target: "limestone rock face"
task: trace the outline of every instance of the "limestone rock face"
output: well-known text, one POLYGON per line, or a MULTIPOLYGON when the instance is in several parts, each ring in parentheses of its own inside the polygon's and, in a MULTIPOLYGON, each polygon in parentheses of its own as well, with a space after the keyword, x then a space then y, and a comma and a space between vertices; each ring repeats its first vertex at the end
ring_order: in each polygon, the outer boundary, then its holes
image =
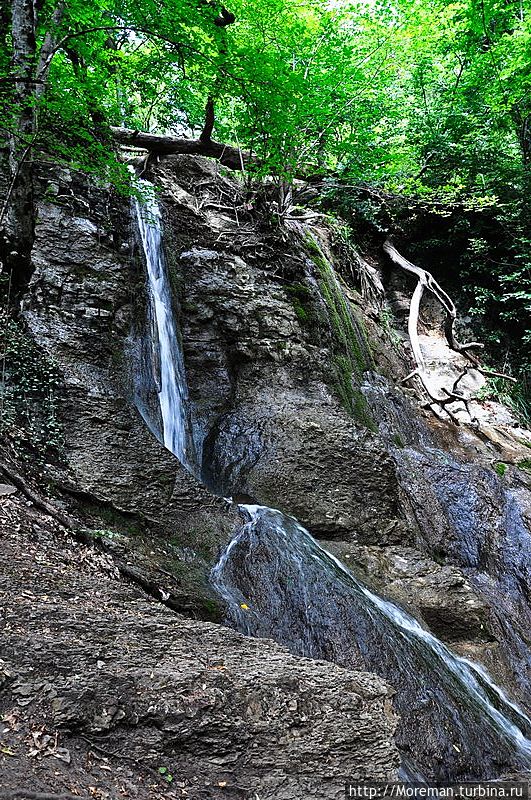
MULTIPOLYGON (((472 577, 480 562, 469 564, 463 546, 475 547, 473 519, 467 534, 453 524, 451 483, 460 466, 450 468, 441 452, 450 449, 458 463, 478 459, 484 472, 469 468, 456 493, 490 475, 473 512, 500 525, 488 510, 480 511, 488 495, 503 500, 496 477, 485 465, 493 460, 476 438, 463 449, 441 421, 436 430, 400 392, 388 392, 385 381, 367 373, 359 389, 367 398, 374 424, 369 427, 342 408, 336 389, 334 330, 322 293, 320 267, 302 226, 286 235, 271 218, 271 209, 245 197, 241 185, 220 175, 212 162, 186 157, 165 159, 150 177, 162 187, 166 255, 183 342, 196 439, 203 479, 216 493, 270 505, 290 514, 347 560, 370 585, 403 603, 447 641, 486 648, 501 631, 486 593, 472 577)), ((47 479, 103 519, 95 527, 116 529, 126 536, 107 542, 115 555, 132 562, 152 586, 162 581, 164 592, 170 588, 183 610, 205 615, 205 603, 194 596, 197 585, 209 608, 212 601, 205 586, 208 570, 237 523, 233 513, 196 482, 157 441, 133 406, 132 369, 140 376, 143 412, 153 432, 159 432, 157 358, 153 351, 142 255, 132 227, 129 202, 117 200, 64 172, 44 176, 34 259, 35 273, 23 309, 34 339, 59 363, 66 384, 61 407, 67 464, 48 468, 47 479)), ((385 330, 358 304, 357 315, 364 314, 378 364, 396 382, 409 371, 407 350, 386 340, 385 330)), ((482 552, 495 541, 490 533, 482 552)))
POLYGON ((184 157, 166 159, 154 176, 163 186, 168 257, 180 296, 183 342, 198 439, 201 443, 204 481, 222 494, 247 497, 294 515, 315 534, 350 540, 374 536, 376 514, 381 520, 397 520, 398 484, 394 467, 379 439, 359 420, 348 414, 331 388, 334 381, 333 332, 329 313, 319 291, 321 273, 303 232, 284 235, 275 224, 265 225, 265 212, 255 209, 224 213, 216 194, 231 189, 231 200, 237 207, 236 185, 218 177, 214 165, 184 157))
POLYGON ((531 652, 529 646, 529 629, 531 618, 528 589, 531 578, 531 483, 527 472, 511 463, 515 452, 528 450, 529 432, 500 422, 499 415, 496 423, 459 426, 419 413, 418 409, 380 377, 366 391, 366 396, 397 468, 400 487, 400 506, 410 529, 415 531, 415 551, 397 549, 350 554, 351 558, 366 563, 377 584, 400 602, 413 607, 435 633, 461 653, 484 663, 498 682, 525 706, 529 706, 531 678, 531 652), (500 476, 494 467, 500 460, 506 465, 500 476))
POLYGON ((295 516, 318 537, 363 540, 375 537, 375 517, 385 520, 395 519, 398 512, 396 476, 392 462, 373 435, 356 427, 346 414, 326 397, 322 386, 322 399, 287 389, 279 396, 274 382, 270 387, 264 387, 256 399, 242 404, 220 420, 216 428, 211 462, 223 479, 223 485, 235 487, 237 494, 245 495, 295 516))
MULTIPOLYGON (((219 176, 213 165, 176 156, 159 165, 155 178, 162 184, 169 258, 181 308, 181 327, 205 482, 218 491, 274 507, 294 516, 347 562, 367 584, 405 606, 428 627, 462 653, 480 658, 523 703, 528 695, 531 663, 525 632, 529 624, 529 604, 525 596, 529 567, 528 475, 515 467, 528 453, 523 434, 500 413, 488 419, 475 404, 479 425, 464 426, 458 434, 455 425, 421 410, 414 392, 391 388, 412 370, 405 332, 399 328, 390 335, 366 305, 357 304, 372 338, 376 367, 387 374, 387 380, 369 371, 354 379, 369 406, 374 426, 344 410, 336 383, 333 315, 324 303, 319 259, 308 243, 308 227, 281 234, 262 208, 252 207, 234 182, 219 176), (504 483, 492 468, 498 458, 511 464, 504 483), (500 609, 518 622, 508 627, 501 623, 500 609)), ((438 350, 429 344, 441 321, 427 322, 424 342, 434 372, 445 367, 434 362, 438 350)))
MULTIPOLYGON (((428 453, 407 448, 398 455, 406 493, 404 504, 422 531, 426 549, 460 568, 465 578, 464 583, 472 588, 487 611, 487 619, 482 619, 482 631, 490 630, 492 642, 485 655, 485 659, 501 681, 514 687, 524 703, 528 703, 531 680, 531 655, 529 651, 529 631, 531 624, 531 611, 528 588, 531 582, 530 521, 531 495, 523 486, 500 480, 493 469, 478 463, 465 463, 450 456, 447 452, 432 449, 428 453), (501 644, 499 648, 493 643, 497 640, 501 644)), ((473 604, 461 604, 460 612, 452 627, 457 632, 462 624, 469 625, 477 618, 473 604)), ((436 610, 438 592, 434 592, 430 614, 441 616, 436 610)), ((451 627, 451 616, 447 615, 447 624, 451 627)))
POLYGON ((64 381, 59 412, 64 438, 63 463, 46 466, 45 477, 62 495, 62 499, 87 512, 87 527, 121 532, 129 536, 122 539, 121 556, 149 582, 159 583, 174 595, 177 607, 211 618, 216 602, 207 584, 210 565, 216 559, 219 546, 230 537, 236 518, 180 466, 176 458, 158 443, 133 405, 128 345, 137 317, 145 325, 146 312, 144 272, 131 228, 129 204, 76 179, 66 172, 53 175, 41 188, 48 189, 53 180, 59 182, 53 203, 47 202, 45 192, 41 200, 33 255, 34 273, 24 304, 24 318, 35 341, 58 366, 64 381))
MULTIPOLYGON (((62 171, 43 176, 32 282, 24 302, 24 317, 35 340, 58 363, 65 382, 60 411, 65 441, 64 461, 46 466, 45 477, 63 503, 97 529, 116 566, 155 595, 189 616, 220 619, 208 582, 209 570, 240 520, 216 494, 271 506, 296 517, 374 591, 399 603, 452 648, 487 665, 496 680, 519 702, 528 703, 531 675, 529 628, 531 480, 520 464, 528 462, 529 440, 510 418, 494 408, 477 409, 478 424, 456 427, 422 409, 414 389, 397 386, 412 368, 406 333, 399 319, 386 323, 352 290, 345 290, 371 338, 374 370, 357 368, 353 377, 338 370, 337 321, 324 299, 322 265, 307 238, 320 230, 299 222, 289 228, 278 224, 274 203, 220 174, 214 163, 187 157, 169 157, 155 167, 149 177, 161 187, 166 255, 185 358, 201 483, 190 476, 158 442, 158 368, 147 304, 144 266, 128 205, 62 171), (135 386, 145 420, 134 408, 132 371, 141 382, 135 386), (346 411, 345 391, 357 400, 346 411)), ((255 683, 261 652, 274 652, 261 640, 254 644, 226 632, 181 621, 175 629, 175 658, 186 662, 181 634, 198 647, 198 630, 217 656, 224 647, 233 670, 240 652, 255 683)), ((435 363, 442 350, 429 344, 437 323, 422 332, 431 368, 445 374, 446 365, 435 363)), ((331 659, 349 665, 350 636, 344 629, 331 659)), ((272 775, 271 796, 283 797, 274 757, 262 771, 272 775)), ((242 721, 255 712, 233 706, 234 728, 249 732, 242 721)), ((187 708, 188 735, 197 736, 198 715, 187 708)), ((288 733, 271 722, 282 741, 296 742, 293 720, 288 733)), ((234 729, 223 721, 229 747, 239 752, 234 729)), ((409 288, 401 283, 397 313, 405 311, 409 288)), ((251 774, 243 755, 237 755, 238 775, 251 774)), ((352 280, 352 266, 337 260, 336 267, 352 280)), ((289 780, 285 777, 286 798, 298 795, 289 780)), ((419 732, 408 728, 399 735, 410 742, 419 732)), ((228 775, 228 755, 223 751, 220 762, 228 775)), ((379 755, 369 756, 380 776, 379 755)), ((258 795, 270 790, 264 776, 258 795)), ((262 635, 281 638, 277 628, 262 635)), ((273 685, 286 674, 274 671, 273 685)), ((311 797, 311 780, 301 794, 311 797)), ((375 754, 380 746, 368 736, 375 754)), ((162 676, 156 690, 164 693, 162 676)))
MULTIPOLYGON (((296 517, 307 529, 322 540, 370 585, 406 606, 446 641, 490 648, 494 638, 488 601, 473 584, 462 563, 447 562, 440 543, 458 535, 449 528, 444 507, 423 495, 422 511, 414 514, 415 492, 427 492, 433 484, 428 465, 435 466, 439 435, 401 391, 388 391, 389 382, 367 371, 359 389, 367 399, 374 423, 371 429, 347 412, 339 402, 334 373, 334 330, 322 294, 318 259, 307 244, 307 232, 279 236, 277 228, 264 225, 264 213, 238 212, 238 188, 218 175, 211 164, 178 157, 165 160, 155 174, 163 189, 169 258, 181 305, 181 327, 198 439, 201 443, 204 481, 221 493, 272 506, 296 517), (309 326, 293 298, 306 286, 304 309, 309 326), (219 192, 228 192, 231 186, 231 200, 220 210, 219 192), (408 463, 406 445, 415 449, 408 463)), ((356 313, 364 315, 378 365, 396 382, 410 371, 407 351, 386 339, 386 333, 359 304, 356 313)))
POLYGON ((57 525, 16 498, 2 498, 0 510, 0 533, 5 567, 0 576, 0 603, 3 621, 0 684, 3 724, 3 755, 0 761, 0 780, 3 790, 19 789, 111 798, 125 791, 128 796, 148 799, 161 797, 222 798, 293 800, 297 797, 343 798, 345 778, 388 781, 396 777, 397 752, 392 739, 396 721, 391 705, 391 691, 383 681, 369 673, 346 670, 326 662, 297 658, 271 641, 250 639, 220 626, 184 618, 149 600, 117 578, 112 561, 94 549, 76 543, 57 525))

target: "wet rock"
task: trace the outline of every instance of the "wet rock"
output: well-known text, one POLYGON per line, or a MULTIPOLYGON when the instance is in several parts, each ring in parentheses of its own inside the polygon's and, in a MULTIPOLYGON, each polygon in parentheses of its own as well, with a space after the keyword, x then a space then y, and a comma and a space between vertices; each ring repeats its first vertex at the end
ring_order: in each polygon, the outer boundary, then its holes
POLYGON ((124 251, 123 242, 132 240, 128 202, 119 201, 103 192, 92 193, 90 184, 76 181, 75 193, 61 206, 41 200, 33 254, 34 272, 24 304, 24 318, 35 341, 58 366, 64 381, 58 411, 64 440, 63 461, 47 464, 44 478, 70 507, 85 515, 87 527, 99 530, 113 553, 112 535, 122 534, 121 561, 135 569, 144 585, 160 585, 164 591, 171 590, 176 606, 196 616, 210 618, 216 615, 216 600, 208 587, 208 573, 220 547, 230 536, 235 522, 231 512, 193 479, 151 433, 132 403, 128 341, 137 316, 145 317, 144 265, 124 251))
POLYGON ((496 777, 502 772, 529 764, 531 721, 502 699, 500 692, 478 669, 459 659, 403 611, 373 595, 324 551, 293 519, 267 508, 255 507, 250 509, 251 521, 237 536, 214 571, 215 583, 227 603, 227 613, 233 625, 250 635, 272 636, 296 654, 328 659, 346 666, 363 664, 389 680, 397 689, 393 702, 400 716, 396 739, 403 758, 429 781, 460 780, 496 777))
POLYGON ((426 625, 436 636, 449 643, 491 642, 495 639, 490 624, 488 606, 477 594, 460 569, 454 566, 438 564, 417 548, 390 544, 382 546, 359 546, 336 542, 323 542, 324 547, 342 560, 368 585, 379 593, 403 606, 426 625))
MULTIPOLYGON (((460 428, 431 416, 423 420, 415 408, 383 379, 379 379, 364 389, 383 436, 388 442, 398 470, 401 493, 401 507, 412 530, 416 531, 415 546, 426 557, 463 577, 461 587, 443 580, 444 572, 432 570, 431 586, 420 587, 415 604, 426 621, 445 638, 487 665, 500 683, 508 688, 524 705, 528 705, 531 680, 531 656, 528 633, 531 622, 528 586, 530 581, 531 495, 526 483, 512 467, 501 477, 495 470, 494 435, 486 437, 484 425, 460 428)), ((405 602, 416 582, 387 570, 386 592, 405 602)), ((514 431, 503 428, 503 441, 498 452, 507 454, 507 441, 515 441, 514 431)), ((414 577, 416 559, 406 557, 410 565, 405 569, 414 577)), ((520 447, 526 450, 521 434, 515 434, 520 447)))
POLYGON ((528 493, 522 490, 520 495, 506 488, 494 471, 477 465, 458 462, 442 451, 430 450, 430 452, 404 451, 400 454, 404 486, 410 511, 419 524, 427 549, 461 568, 468 581, 489 611, 489 626, 494 635, 503 645, 497 667, 515 689, 523 702, 528 702, 531 673, 531 657, 528 632, 531 624, 531 612, 528 589, 531 579, 530 531, 526 511, 529 506, 528 493))
POLYGON ((361 780, 390 780, 396 776, 397 752, 392 739, 396 722, 388 686, 376 676, 294 656, 271 641, 249 639, 228 629, 178 616, 109 574, 86 569, 79 557, 86 549, 35 510, 43 533, 38 544, 27 545, 28 509, 14 499, 1 509, 0 532, 4 556, 11 569, 0 574, 0 605, 3 621, 1 674, 16 675, 16 683, 3 683, 0 696, 3 718, 3 749, 0 758, 0 781, 4 790, 25 788, 32 791, 113 796, 127 783, 133 795, 151 800, 163 796, 255 799, 290 800, 298 796, 333 799, 343 797, 345 775, 361 780), (174 793, 166 778, 168 774, 178 786, 174 793))

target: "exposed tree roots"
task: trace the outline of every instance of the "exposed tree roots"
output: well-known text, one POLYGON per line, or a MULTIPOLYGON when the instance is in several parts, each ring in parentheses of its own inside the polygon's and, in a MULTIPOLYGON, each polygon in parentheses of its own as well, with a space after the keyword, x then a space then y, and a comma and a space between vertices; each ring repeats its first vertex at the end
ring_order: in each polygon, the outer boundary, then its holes
POLYGON ((483 375, 500 377, 516 383, 513 377, 483 368, 478 358, 470 351, 484 348, 480 342, 459 343, 455 335, 454 327, 457 316, 455 304, 430 273, 409 261, 398 252, 391 240, 387 239, 382 247, 393 262, 405 271, 417 277, 417 283, 411 299, 408 321, 408 332, 416 367, 402 382, 406 382, 417 375, 429 398, 428 405, 433 408, 434 406, 444 410, 457 425, 459 421, 448 407, 451 403, 462 402, 469 415, 473 419, 469 406, 469 400, 459 388, 459 384, 472 368, 483 375), (454 382, 451 391, 443 387, 438 389, 434 386, 424 360, 420 343, 418 330, 420 306, 425 289, 432 293, 445 311, 444 333, 449 348, 467 358, 470 363, 466 365, 454 382))

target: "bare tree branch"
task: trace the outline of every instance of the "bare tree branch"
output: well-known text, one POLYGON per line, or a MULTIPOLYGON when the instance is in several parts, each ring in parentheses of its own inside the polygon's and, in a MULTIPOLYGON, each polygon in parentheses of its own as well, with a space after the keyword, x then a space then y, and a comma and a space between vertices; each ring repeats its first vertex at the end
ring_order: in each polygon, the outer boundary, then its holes
POLYGON ((455 423, 459 424, 455 416, 447 407, 451 403, 462 402, 470 416, 469 401, 459 389, 459 384, 471 368, 483 375, 500 377, 516 383, 515 379, 511 376, 485 369, 471 350, 483 348, 482 343, 474 342, 460 344, 456 338, 454 330, 457 313, 455 305, 450 297, 428 271, 416 266, 401 255, 394 246, 391 240, 387 239, 382 247, 394 263, 417 279, 417 283, 411 299, 408 321, 408 333, 416 368, 403 382, 418 376, 431 401, 430 405, 436 404, 445 410, 455 423), (447 342, 450 349, 461 354, 472 363, 466 366, 454 382, 452 390, 441 387, 442 398, 434 388, 422 353, 418 331, 419 315, 422 298, 426 289, 434 295, 446 313, 444 331, 447 342))

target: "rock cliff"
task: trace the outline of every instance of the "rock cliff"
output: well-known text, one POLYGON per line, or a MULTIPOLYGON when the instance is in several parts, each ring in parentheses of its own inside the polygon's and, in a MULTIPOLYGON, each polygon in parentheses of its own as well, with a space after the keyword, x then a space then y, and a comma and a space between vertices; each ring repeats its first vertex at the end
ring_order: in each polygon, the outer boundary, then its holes
POLYGON ((2 623, 2 655, 0 661, 0 691, 3 726, 0 770, 2 795, 26 789, 24 796, 51 795, 106 798, 252 798, 343 798, 345 778, 388 780, 394 776, 398 758, 392 737, 396 721, 389 686, 372 674, 344 670, 328 663, 297 658, 270 641, 250 639, 220 626, 183 617, 154 602, 120 579, 111 558, 74 540, 69 532, 21 499, 12 496, 1 501, 0 532, 4 564, 0 578, 0 604, 2 623))
MULTIPOLYGON (((267 505, 294 516, 368 586, 402 605, 454 651, 482 662, 519 703, 528 704, 531 675, 529 603, 531 484, 527 470, 530 437, 504 409, 477 403, 476 422, 464 419, 461 427, 422 408, 419 395, 399 385, 412 366, 401 317, 390 317, 359 293, 359 263, 335 245, 334 229, 319 217, 282 226, 266 193, 252 193, 206 160, 180 156, 163 159, 147 175, 161 189, 166 255, 182 339, 198 465, 195 479, 160 445, 159 376, 147 301, 143 258, 129 203, 71 173, 54 169, 41 174, 33 277, 23 302, 23 315, 30 337, 58 366, 62 381, 58 412, 64 439, 61 456, 47 460, 40 477, 56 506, 76 519, 86 544, 76 544, 39 512, 25 510, 20 499, 3 499, 5 544, 17 571, 28 576, 28 593, 14 598, 15 568, 3 574, 9 632, 3 702, 10 719, 10 743, 32 788, 49 788, 58 769, 62 788, 91 790, 96 761, 120 765, 97 780, 105 798, 123 784, 140 797, 157 796, 166 774, 193 797, 341 797, 340 774, 387 780, 397 768, 391 691, 379 678, 351 670, 368 668, 363 648, 353 649, 349 630, 329 631, 316 661, 300 658, 305 649, 291 638, 289 620, 259 631, 292 651, 199 620, 222 620, 224 608, 209 583, 208 573, 242 520, 222 496, 267 505), (74 753, 75 774, 62 762, 24 751, 30 727, 61 735, 56 746, 74 753), (52 632, 60 637, 66 666, 53 662, 52 632), (50 621, 53 611, 69 622, 58 631, 50 621), (30 723, 20 721, 20 707, 27 707, 30 723), (87 535, 92 535, 98 549, 86 547, 87 535), (80 645, 80 618, 88 635, 80 645), (306 766, 297 772, 288 766, 295 761, 306 766)), ((422 322, 432 370, 444 373, 449 363, 436 332, 437 312, 429 308, 422 322)), ((398 724, 401 743, 416 739, 414 710, 398 724)), ((387 288, 389 297, 404 291, 404 282, 393 276, 387 288)), ((257 608, 269 601, 263 586, 254 583, 257 608)), ((382 266, 378 252, 370 254, 374 269, 382 266)))

